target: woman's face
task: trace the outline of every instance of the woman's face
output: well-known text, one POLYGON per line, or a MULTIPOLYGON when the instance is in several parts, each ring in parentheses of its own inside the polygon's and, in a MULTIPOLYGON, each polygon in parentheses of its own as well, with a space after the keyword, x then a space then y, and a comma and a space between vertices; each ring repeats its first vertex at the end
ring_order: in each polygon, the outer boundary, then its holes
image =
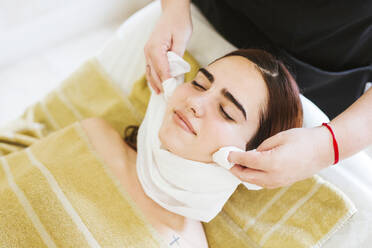
POLYGON ((266 106, 267 98, 267 90, 266 85, 259 71, 252 62, 240 56, 230 56, 219 60, 200 70, 192 81, 179 85, 169 99, 162 125, 159 132, 159 137, 164 149, 184 158, 207 163, 211 163, 213 153, 224 146, 235 146, 244 150, 246 144, 253 136, 258 129, 260 112, 266 106), (187 119, 194 131, 190 131, 182 120, 187 119))

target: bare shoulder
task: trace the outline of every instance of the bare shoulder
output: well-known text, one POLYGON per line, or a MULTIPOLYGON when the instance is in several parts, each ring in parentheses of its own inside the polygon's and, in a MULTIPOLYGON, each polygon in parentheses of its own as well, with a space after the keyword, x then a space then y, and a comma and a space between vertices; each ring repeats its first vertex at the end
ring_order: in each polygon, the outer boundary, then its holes
POLYGON ((105 160, 111 160, 107 162, 113 163, 112 159, 114 158, 117 160, 122 160, 125 158, 127 151, 127 147, 124 141, 119 134, 108 122, 101 118, 89 118, 85 119, 80 122, 95 150, 103 156, 105 160))
POLYGON ((81 121, 80 122, 84 130, 88 132, 88 133, 105 132, 110 132, 113 130, 115 131, 111 125, 108 122, 101 118, 97 117, 90 117, 92 118, 87 118, 81 121))
POLYGON ((121 144, 124 143, 124 142, 119 133, 112 127, 110 123, 105 120, 101 118, 95 117, 91 117, 93 118, 88 118, 83 120, 80 122, 82 127, 86 132, 91 141, 96 142, 102 142, 107 144, 108 142, 112 144, 115 143, 115 145, 121 144))

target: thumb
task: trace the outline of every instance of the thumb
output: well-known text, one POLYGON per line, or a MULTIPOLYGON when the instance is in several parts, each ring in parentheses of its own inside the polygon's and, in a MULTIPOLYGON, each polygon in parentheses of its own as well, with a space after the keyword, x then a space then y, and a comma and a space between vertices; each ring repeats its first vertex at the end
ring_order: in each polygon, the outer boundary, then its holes
POLYGON ((252 151, 247 151, 243 152, 235 151, 230 152, 228 156, 228 161, 230 161, 232 163, 237 164, 254 169, 261 169, 260 162, 260 152, 254 151, 256 150, 250 150, 252 151))

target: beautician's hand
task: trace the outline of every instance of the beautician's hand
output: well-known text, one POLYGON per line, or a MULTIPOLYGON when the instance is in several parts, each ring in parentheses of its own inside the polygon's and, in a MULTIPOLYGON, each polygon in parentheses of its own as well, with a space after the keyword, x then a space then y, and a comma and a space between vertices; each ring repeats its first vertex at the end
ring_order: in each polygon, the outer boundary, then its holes
POLYGON ((144 51, 146 59, 146 77, 152 88, 158 93, 163 90, 161 83, 170 77, 169 65, 167 57, 167 51, 173 51, 182 57, 185 51, 187 43, 191 37, 192 31, 192 24, 190 10, 190 1, 178 0, 176 1, 162 1, 163 12, 144 48, 144 51))
POLYGON ((228 160, 236 164, 230 169, 233 174, 243 181, 255 184, 267 188, 274 188, 289 185, 297 181, 310 177, 322 169, 332 164, 334 158, 334 154, 332 142, 332 137, 325 126, 310 128, 296 128, 281 132, 267 139, 258 147, 256 151, 238 152, 230 152, 228 160))

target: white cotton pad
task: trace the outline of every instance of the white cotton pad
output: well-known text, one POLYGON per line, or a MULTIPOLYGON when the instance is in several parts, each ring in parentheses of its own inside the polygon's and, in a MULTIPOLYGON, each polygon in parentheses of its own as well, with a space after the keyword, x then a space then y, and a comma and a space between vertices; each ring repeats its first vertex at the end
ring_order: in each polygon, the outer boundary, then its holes
POLYGON ((184 75, 185 73, 190 71, 191 68, 190 65, 174 52, 171 51, 167 53, 171 77, 164 81, 162 83, 163 88, 164 92, 164 97, 165 101, 169 101, 168 100, 173 93, 177 86, 183 83, 184 81, 184 75))
POLYGON ((228 159, 229 152, 234 151, 245 152, 245 151, 241 149, 234 146, 228 146, 220 148, 217 152, 215 152, 212 157, 212 158, 214 162, 223 167, 229 170, 232 166, 233 168, 234 163, 229 162, 228 159))
MULTIPOLYGON (((234 151, 245 152, 245 151, 239 148, 232 146, 221 147, 217 152, 215 152, 212 156, 213 161, 222 167, 229 170, 231 168, 234 166, 234 163, 228 161, 228 156, 231 151, 234 151)), ((245 187, 250 190, 258 190, 262 189, 262 187, 257 185, 245 182, 242 182, 245 187)))

